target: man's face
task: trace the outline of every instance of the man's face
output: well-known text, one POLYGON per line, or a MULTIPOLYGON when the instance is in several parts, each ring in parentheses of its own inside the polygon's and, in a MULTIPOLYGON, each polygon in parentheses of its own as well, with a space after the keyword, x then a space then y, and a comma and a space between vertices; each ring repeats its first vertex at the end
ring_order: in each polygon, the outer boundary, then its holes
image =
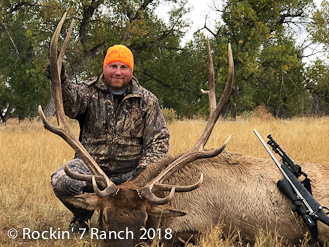
POLYGON ((103 72, 107 85, 108 88, 114 91, 118 91, 122 90, 127 87, 128 84, 132 78, 132 71, 130 67, 124 63, 120 62, 113 62, 109 64, 104 68, 103 72))

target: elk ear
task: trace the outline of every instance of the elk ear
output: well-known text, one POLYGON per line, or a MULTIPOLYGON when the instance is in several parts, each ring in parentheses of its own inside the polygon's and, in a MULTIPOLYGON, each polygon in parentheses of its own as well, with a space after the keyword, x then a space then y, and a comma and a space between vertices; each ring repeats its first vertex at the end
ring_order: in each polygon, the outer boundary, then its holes
POLYGON ((174 210, 165 208, 155 207, 156 208, 152 208, 150 212, 147 213, 152 216, 165 218, 170 217, 178 217, 185 216, 186 214, 186 213, 179 211, 174 210))
POLYGON ((100 208, 100 199, 96 194, 92 193, 86 193, 80 195, 69 197, 62 197, 61 200, 66 203, 68 203, 76 207, 88 210, 96 210, 100 208))

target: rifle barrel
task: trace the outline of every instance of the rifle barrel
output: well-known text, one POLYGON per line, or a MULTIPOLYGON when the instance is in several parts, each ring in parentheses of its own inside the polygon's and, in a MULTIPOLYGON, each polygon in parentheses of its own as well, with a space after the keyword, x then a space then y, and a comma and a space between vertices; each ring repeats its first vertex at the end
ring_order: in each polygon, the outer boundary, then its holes
POLYGON ((254 132, 266 150, 280 170, 281 172, 288 181, 292 187, 299 199, 301 199, 304 204, 307 208, 311 214, 314 214, 314 211, 307 201, 304 198, 301 194, 300 192, 292 182, 288 175, 286 173, 283 169, 280 163, 268 147, 265 142, 255 128, 254 132))

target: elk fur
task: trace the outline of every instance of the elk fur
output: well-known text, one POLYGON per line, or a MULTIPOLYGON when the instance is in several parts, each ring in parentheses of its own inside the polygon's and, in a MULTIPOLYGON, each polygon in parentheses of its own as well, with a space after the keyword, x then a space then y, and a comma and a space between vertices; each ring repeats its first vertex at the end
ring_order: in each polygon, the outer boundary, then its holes
MULTIPOLYGON (((170 228, 177 233, 183 233, 188 232, 193 233, 204 232, 205 228, 222 223, 224 232, 228 233, 233 230, 238 230, 243 238, 248 241, 254 241, 261 228, 290 244, 299 244, 304 237, 308 230, 301 218, 292 212, 292 203, 279 190, 276 185, 277 181, 283 177, 278 168, 271 159, 256 158, 241 154, 225 151, 217 157, 197 160, 191 163, 173 175, 167 182, 171 184, 183 185, 197 182, 201 170, 204 175, 204 183, 197 189, 187 193, 177 193, 168 204, 172 209, 185 212, 186 216, 182 217, 162 219, 162 223, 166 228, 170 228)), ((329 165, 301 162, 296 162, 302 167, 303 171, 307 173, 312 181, 313 196, 322 206, 329 206, 329 165)), ((135 180, 134 185, 146 183, 169 163, 172 162, 171 158, 166 158, 161 162, 150 167, 135 180)), ((320 242, 329 241, 329 227, 318 221, 319 235, 320 242)))

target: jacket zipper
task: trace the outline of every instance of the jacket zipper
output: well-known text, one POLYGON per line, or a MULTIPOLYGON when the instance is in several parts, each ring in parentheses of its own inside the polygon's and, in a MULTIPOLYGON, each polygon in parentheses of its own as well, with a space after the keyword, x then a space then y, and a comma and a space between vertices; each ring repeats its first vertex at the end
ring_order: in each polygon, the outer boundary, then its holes
POLYGON ((108 102, 106 102, 105 105, 105 109, 106 113, 104 114, 106 114, 105 121, 105 128, 107 134, 108 131, 109 118, 108 114, 109 116, 108 107, 108 102))
POLYGON ((124 131, 125 124, 127 115, 127 110, 126 108, 124 115, 124 119, 121 133, 125 132, 124 131))

